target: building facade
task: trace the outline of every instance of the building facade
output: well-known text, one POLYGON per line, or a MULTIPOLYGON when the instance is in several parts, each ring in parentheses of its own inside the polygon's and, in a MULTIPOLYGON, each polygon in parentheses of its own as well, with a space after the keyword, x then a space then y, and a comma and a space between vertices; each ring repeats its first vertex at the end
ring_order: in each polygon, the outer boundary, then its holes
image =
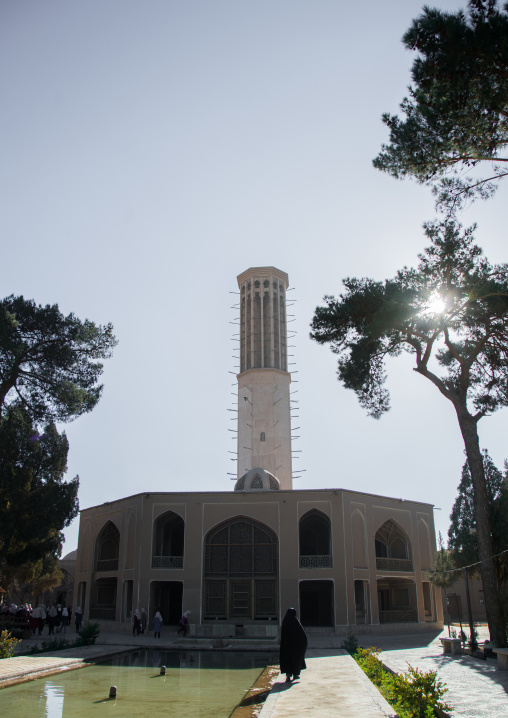
POLYGON ((287 607, 296 606, 303 624, 340 633, 380 630, 412 630, 443 625, 441 597, 426 577, 436 549, 432 505, 339 489, 292 490, 290 395, 291 375, 288 370, 286 274, 273 267, 250 268, 237 278, 240 292, 238 402, 238 472, 234 492, 144 492, 82 511, 75 574, 74 604, 82 607, 85 618, 129 624, 135 608, 147 608, 150 622, 159 609, 166 624, 176 624, 185 609, 192 612, 191 631, 197 635, 275 635, 287 607))

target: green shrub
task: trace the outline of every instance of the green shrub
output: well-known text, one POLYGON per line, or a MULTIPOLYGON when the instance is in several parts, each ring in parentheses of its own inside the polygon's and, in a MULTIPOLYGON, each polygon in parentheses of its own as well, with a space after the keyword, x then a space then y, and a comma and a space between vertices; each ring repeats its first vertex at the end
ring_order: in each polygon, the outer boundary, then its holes
POLYGON ((355 655, 359 647, 358 640, 354 634, 349 634, 346 639, 342 642, 340 647, 345 650, 351 655, 355 655))
POLYGON ((20 641, 12 636, 9 630, 3 630, 0 634, 0 659, 12 657, 14 653, 14 648, 20 641))
POLYGON ((100 631, 100 627, 98 623, 94 623, 86 622, 78 633, 79 638, 76 640, 75 645, 80 646, 93 645, 99 635, 100 631))
POLYGON ((359 647, 355 656, 358 663, 373 683, 380 685, 383 675, 383 667, 381 662, 377 657, 381 649, 374 647, 370 647, 365 649, 359 647))
POLYGON ((435 671, 424 672, 414 668, 408 664, 408 672, 404 675, 393 674, 385 670, 378 656, 380 649, 372 647, 366 649, 358 648, 354 658, 370 679, 375 684, 386 699, 397 711, 399 718, 431 718, 435 717, 434 706, 444 711, 452 711, 451 707, 441 700, 447 689, 444 683, 437 680, 435 671))
POLYGON ((451 707, 442 700, 444 693, 448 690, 443 682, 437 680, 437 673, 433 671, 424 672, 408 664, 408 673, 394 676, 394 687, 398 697, 400 705, 409 717, 416 718, 433 718, 435 706, 443 711, 452 711, 451 707))

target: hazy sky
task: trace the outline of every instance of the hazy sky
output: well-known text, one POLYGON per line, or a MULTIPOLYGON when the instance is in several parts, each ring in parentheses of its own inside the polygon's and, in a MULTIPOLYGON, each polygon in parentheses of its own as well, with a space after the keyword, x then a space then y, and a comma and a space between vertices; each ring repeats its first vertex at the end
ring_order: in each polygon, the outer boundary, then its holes
MULTIPOLYGON (((232 489, 234 438, 234 370, 236 276, 250 266, 273 265, 288 272, 295 300, 295 375, 299 410, 296 466, 307 470, 294 488, 344 488, 435 503, 437 527, 445 534, 464 459, 463 446, 452 407, 426 379, 414 374, 409 358, 389 363, 392 410, 379 421, 368 418, 353 395, 336 382, 336 357, 308 338, 313 311, 325 294, 339 294, 343 276, 389 277, 405 264, 412 265, 425 245, 421 224, 435 215, 430 190, 409 181, 398 182, 373 168, 371 162, 388 136, 380 114, 396 111, 407 87, 413 56, 399 40, 424 3, 419 0, 349 3, 338 0, 99 0, 3 0, 0 7, 1 181, 2 295, 21 294, 41 304, 58 303, 62 312, 113 325, 120 344, 104 370, 104 396, 96 410, 65 427, 70 441, 69 478, 79 473, 81 508, 140 492, 232 489)), ((491 261, 506 261, 505 218, 507 187, 503 187, 492 201, 474 205, 461 217, 464 224, 478 223, 477 240, 491 261)), ((506 455, 506 410, 480 422, 481 441, 500 468, 506 455)), ((77 546, 77 520, 66 532, 65 554, 77 546)), ((439 8, 454 10, 467 3, 440 0, 439 8)))

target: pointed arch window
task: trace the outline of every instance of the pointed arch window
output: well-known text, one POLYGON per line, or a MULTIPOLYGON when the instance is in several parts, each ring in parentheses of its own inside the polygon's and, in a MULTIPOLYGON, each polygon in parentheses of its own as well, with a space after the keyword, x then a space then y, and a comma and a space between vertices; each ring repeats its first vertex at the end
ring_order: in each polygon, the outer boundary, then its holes
POLYGON ((183 519, 178 515, 172 511, 168 511, 158 517, 154 524, 152 568, 183 569, 184 551, 185 527, 183 519))
POLYGON ((109 520, 99 534, 96 541, 96 571, 114 571, 118 570, 119 547, 120 541, 120 534, 118 528, 109 520))
POLYGON ((313 509, 302 516, 299 523, 299 536, 300 568, 325 568, 332 567, 331 542, 331 527, 329 518, 323 513, 317 509, 313 509))
POLYGON ((413 567, 411 556, 411 546, 410 541, 407 535, 395 520, 389 519, 379 528, 375 535, 376 566, 378 570, 401 571, 412 571, 413 567))

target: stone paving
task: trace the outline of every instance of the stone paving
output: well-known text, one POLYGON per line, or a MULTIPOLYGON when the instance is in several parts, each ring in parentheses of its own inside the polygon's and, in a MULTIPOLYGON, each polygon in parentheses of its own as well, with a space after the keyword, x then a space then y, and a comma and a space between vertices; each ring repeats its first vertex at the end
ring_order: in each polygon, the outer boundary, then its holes
POLYGON ((445 695, 445 700, 454 708, 450 715, 456 718, 508 718, 508 671, 498 671, 496 659, 479 660, 467 655, 459 655, 443 654, 439 637, 436 637, 425 646, 383 650, 380 657, 384 664, 397 673, 407 672, 407 663, 424 671, 432 670, 437 672, 437 677, 447 685, 448 691, 445 695))
POLYGON ((339 649, 309 649, 306 656, 307 669, 302 671, 300 679, 290 684, 286 683, 284 674, 279 676, 260 712, 259 718, 295 718, 299 716, 310 718, 396 718, 394 711, 368 679, 349 654, 339 649))

